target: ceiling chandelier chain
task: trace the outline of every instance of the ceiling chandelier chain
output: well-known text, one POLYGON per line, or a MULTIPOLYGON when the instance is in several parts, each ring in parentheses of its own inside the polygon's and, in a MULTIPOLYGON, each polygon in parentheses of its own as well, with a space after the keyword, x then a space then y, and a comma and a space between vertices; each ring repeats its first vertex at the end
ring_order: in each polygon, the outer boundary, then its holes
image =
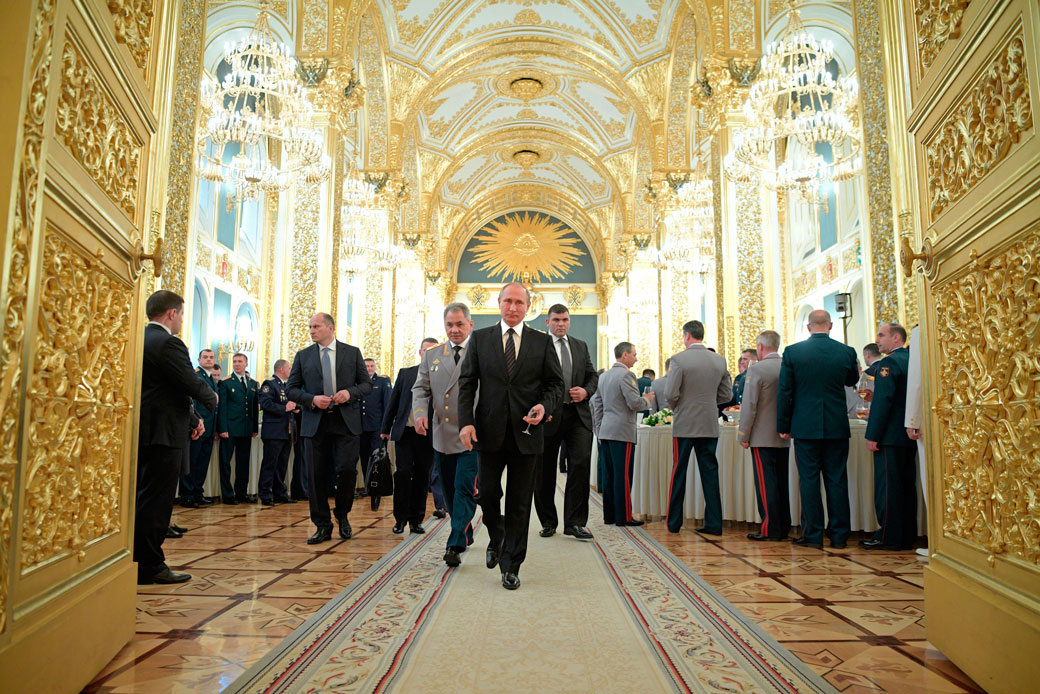
POLYGON ((821 185, 850 179, 861 169, 861 137, 858 114, 858 81, 849 75, 838 79, 833 72, 834 50, 831 42, 818 40, 804 27, 795 1, 791 1, 788 27, 780 39, 765 47, 760 73, 752 84, 743 108, 746 125, 735 132, 732 151, 724 158, 727 177, 740 182, 762 182, 770 188, 798 192, 808 204, 819 204, 821 185))
POLYGON ((299 179, 313 184, 325 180, 331 171, 331 160, 324 152, 324 138, 320 129, 314 126, 314 108, 298 75, 298 63, 290 47, 277 41, 270 26, 266 0, 261 0, 256 23, 246 38, 225 47, 224 60, 229 70, 220 82, 208 77, 202 84, 201 102, 204 124, 199 143, 199 173, 203 179, 221 183, 234 191, 234 201, 257 200, 265 193, 282 191, 299 179), (276 152, 281 160, 277 163, 272 155, 276 152))

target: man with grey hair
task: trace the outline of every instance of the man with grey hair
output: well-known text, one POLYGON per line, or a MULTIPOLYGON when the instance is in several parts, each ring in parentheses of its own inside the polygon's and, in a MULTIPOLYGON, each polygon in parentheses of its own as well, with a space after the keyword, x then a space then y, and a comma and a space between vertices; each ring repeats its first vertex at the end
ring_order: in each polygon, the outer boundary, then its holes
POLYGON ((274 364, 272 378, 264 381, 260 389, 259 406, 263 414, 261 426, 261 438, 263 446, 263 456, 259 472, 258 493, 262 506, 272 506, 277 503, 297 503, 289 497, 285 482, 290 452, 296 435, 293 413, 297 408, 297 404, 288 399, 286 391, 290 367, 290 362, 279 358, 274 364))
POLYGON ((776 430, 777 397, 781 358, 779 354, 780 336, 776 331, 766 330, 759 334, 756 340, 757 362, 750 363, 746 369, 738 435, 738 441, 743 448, 751 450, 758 508, 762 521, 759 531, 746 536, 754 541, 781 541, 786 539, 791 525, 788 478, 789 440, 780 438, 776 430))
POLYGON ((472 521, 476 508, 476 480, 478 468, 478 453, 466 449, 459 437, 459 379, 462 363, 468 352, 473 324, 468 306, 462 302, 448 304, 443 313, 447 342, 427 350, 421 361, 412 391, 412 411, 416 432, 431 439, 434 453, 434 463, 441 481, 445 507, 449 514, 451 528, 443 559, 449 567, 460 566, 462 554, 473 541, 472 521))

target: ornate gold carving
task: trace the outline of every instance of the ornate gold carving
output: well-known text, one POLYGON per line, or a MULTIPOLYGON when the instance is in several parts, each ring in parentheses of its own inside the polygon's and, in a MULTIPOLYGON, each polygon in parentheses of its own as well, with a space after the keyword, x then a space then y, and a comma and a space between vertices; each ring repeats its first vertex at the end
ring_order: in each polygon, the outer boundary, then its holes
POLYGON ((390 87, 392 96, 390 101, 391 109, 391 116, 393 120, 403 121, 411 111, 416 99, 428 83, 428 79, 418 72, 398 62, 388 62, 388 68, 389 78, 388 83, 390 87))
POLYGON ((130 333, 135 287, 110 275, 98 262, 63 239, 57 231, 48 229, 45 241, 34 360, 26 416, 29 432, 25 455, 25 484, 20 565, 23 572, 45 561, 69 552, 79 552, 91 541, 119 530, 124 444, 128 441, 131 381, 129 376, 127 347, 132 341, 130 333))
POLYGON ((668 81, 667 79, 669 64, 668 60, 661 60, 642 69, 625 80, 642 103, 650 120, 662 119, 668 81))
POLYGON ((736 183, 736 217, 738 221, 737 248, 738 270, 738 297, 740 336, 740 345, 753 345, 758 334, 766 328, 763 245, 762 240, 762 212, 758 185, 754 183, 736 183))
POLYGON ((209 272, 213 270, 213 253, 211 248, 200 243, 199 242, 197 249, 197 257, 196 266, 209 272))
POLYGON ((305 53, 324 52, 328 46, 329 14, 329 0, 302 0, 302 48, 305 53))
POLYGON ((729 47, 734 50, 743 51, 754 50, 757 46, 756 23, 755 19, 757 2, 753 0, 731 0, 726 4, 729 16, 729 47))
POLYGON ((544 70, 523 68, 505 72, 496 78, 494 82, 495 89, 500 93, 508 97, 518 99, 526 103, 552 95, 559 89, 559 83, 557 78, 544 70))
POLYGON ((381 363, 383 339, 382 331, 383 315, 383 280, 384 272, 369 272, 365 278, 366 289, 364 309, 363 352, 365 358, 372 358, 382 367, 381 363))
POLYGON ((971 89, 963 94, 958 104, 934 135, 925 142, 926 174, 931 214, 933 219, 975 187, 978 182, 1002 162, 1033 124, 1023 33, 1021 27, 1017 34, 1009 40, 994 60, 990 61, 971 89))
POLYGON ((946 42, 959 37, 961 20, 970 0, 914 0, 914 12, 916 19, 916 32, 921 64, 925 69, 929 68, 946 42))
POLYGON ((469 291, 467 295, 470 301, 472 308, 477 309, 483 308, 489 297, 489 293, 487 289, 479 284, 472 287, 469 291))
POLYGON ((936 438, 942 442, 943 532, 978 545, 990 553, 991 565, 999 555, 1009 555, 1034 565, 1040 564, 1040 430, 1035 423, 1040 420, 1040 227, 1035 226, 1012 245, 987 259, 974 258, 966 274, 934 288, 939 354, 939 379, 935 411, 942 427, 936 438))
POLYGON ((580 262, 581 251, 576 247, 578 240, 566 237, 572 230, 562 222, 540 213, 517 212, 508 214, 502 222, 494 221, 485 226, 474 238, 474 258, 491 277, 498 277, 505 281, 517 280, 526 273, 535 281, 547 281, 553 278, 562 279, 580 262))
MULTIPOLYGON (((294 231, 292 239, 292 267, 291 280, 292 286, 289 305, 288 348, 284 353, 291 354, 311 344, 307 326, 310 317, 317 312, 317 276, 319 264, 318 259, 320 195, 318 185, 302 184, 297 186, 294 210, 294 231)), ((332 272, 338 272, 338 268, 333 267, 332 272)))
MULTIPOLYGON (((725 301, 723 263, 724 256, 722 211, 723 207, 722 194, 722 176, 720 148, 717 136, 711 140, 710 154, 713 200, 714 222, 715 271, 717 320, 721 320, 726 315, 725 308, 725 301)), ((720 354, 726 354, 728 331, 718 330, 719 344, 717 348, 720 354)), ((732 317, 726 317, 727 325, 731 328, 732 317)), ((735 334, 730 342, 735 343, 735 334)))
POLYGON ((846 274, 859 270, 862 265, 862 252, 861 245, 858 240, 854 245, 846 249, 842 253, 841 258, 842 272, 846 274))
POLYGON ((148 61, 151 45, 151 35, 154 10, 153 5, 153 0, 108 0, 107 7, 113 15, 115 37, 117 41, 126 45, 134 61, 143 73, 147 74, 148 61))
POLYGON ((682 326, 689 320, 698 317, 691 315, 690 306, 689 282, 691 275, 686 272, 674 271, 669 274, 671 282, 671 288, 672 320, 670 340, 670 354, 678 353, 684 349, 684 345, 682 337, 682 326))
POLYGON ((694 116, 690 108, 690 95, 688 90, 691 72, 695 65, 697 51, 695 19, 693 13, 685 13, 679 32, 673 62, 672 76, 667 117, 667 166, 685 169, 691 166, 689 154, 689 119, 694 116))
MULTIPOLYGON (((912 272, 903 272, 904 288, 905 325, 910 326, 917 325, 919 320, 917 285, 912 272)), ((907 241, 914 241, 914 222, 912 213, 907 209, 899 213, 899 228, 901 239, 907 239, 907 241)))
POLYGON ((362 19, 359 37, 359 43, 363 73, 363 81, 366 86, 365 114, 367 118, 367 158, 366 167, 376 168, 389 166, 389 119, 387 111, 387 91, 383 74, 383 60, 372 16, 369 12, 362 19))
POLYGON ((565 291, 565 300, 569 308, 576 309, 581 307, 585 298, 585 291, 580 287, 576 285, 570 285, 565 291))
POLYGON ((55 123, 56 133, 68 150, 109 196, 133 219, 137 204, 139 167, 143 144, 132 131, 90 67, 71 40, 67 40, 62 51, 62 77, 55 123))

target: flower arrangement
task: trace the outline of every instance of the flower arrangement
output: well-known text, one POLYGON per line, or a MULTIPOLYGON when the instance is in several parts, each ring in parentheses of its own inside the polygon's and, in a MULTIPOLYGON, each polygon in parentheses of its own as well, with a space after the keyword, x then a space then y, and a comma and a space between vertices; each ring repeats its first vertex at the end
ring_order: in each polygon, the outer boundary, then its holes
POLYGON ((647 426, 654 426, 671 425, 673 421, 673 413, 669 408, 665 408, 644 418, 642 423, 647 426))

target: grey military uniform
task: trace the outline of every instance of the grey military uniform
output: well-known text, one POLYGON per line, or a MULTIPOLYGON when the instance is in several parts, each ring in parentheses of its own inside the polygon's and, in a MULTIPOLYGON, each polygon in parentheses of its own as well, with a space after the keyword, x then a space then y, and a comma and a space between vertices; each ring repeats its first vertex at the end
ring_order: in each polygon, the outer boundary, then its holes
POLYGON ((732 382, 724 356, 708 351, 703 344, 696 343, 672 357, 667 386, 668 403, 673 411, 673 436, 677 438, 717 438, 719 434, 719 416, 718 405, 729 402, 732 397, 732 382))
POLYGON ((458 407, 458 378, 471 339, 467 339, 461 346, 459 363, 455 365, 453 345, 449 341, 428 350, 423 356, 412 392, 412 418, 427 417, 431 431, 434 450, 444 454, 461 454, 467 450, 459 438, 458 407))
POLYGON ((647 409, 650 404, 649 398, 640 395, 635 375, 620 362, 615 362, 612 367, 600 376, 598 388, 592 399, 592 409, 598 438, 603 441, 613 441, 636 442, 636 413, 647 409))
POLYGON ((668 374, 654 380, 651 386, 651 391, 656 397, 650 407, 651 413, 655 413, 667 407, 667 396, 668 374))
POLYGON ((776 430, 777 416, 777 399, 780 368, 782 360, 778 353, 766 354, 764 359, 750 366, 746 372, 738 435, 738 441, 748 443, 753 447, 784 448, 789 447, 790 441, 779 437, 776 430))

